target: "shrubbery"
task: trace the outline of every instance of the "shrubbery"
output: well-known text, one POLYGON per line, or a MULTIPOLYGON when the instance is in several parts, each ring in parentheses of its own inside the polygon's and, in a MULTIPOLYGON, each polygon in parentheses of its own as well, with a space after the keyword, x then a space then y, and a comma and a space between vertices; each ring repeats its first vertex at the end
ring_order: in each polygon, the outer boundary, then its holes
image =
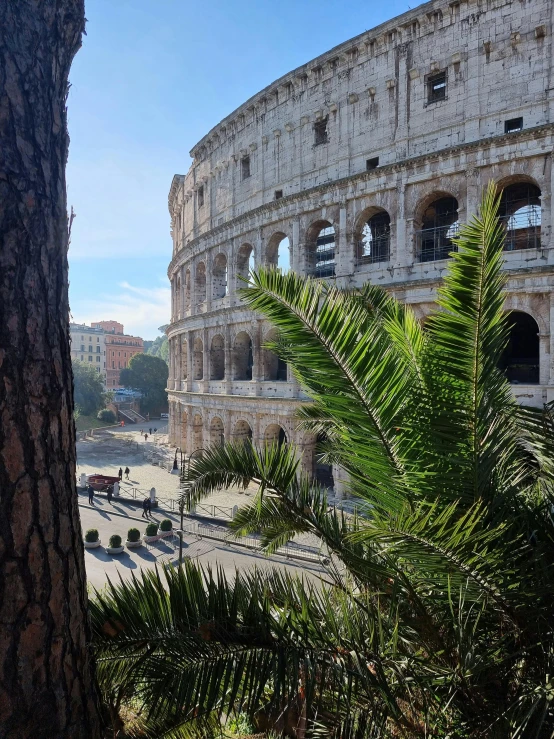
POLYGON ((158 528, 157 524, 152 522, 147 525, 145 533, 146 536, 154 536, 157 534, 158 528))
POLYGON ((106 423, 107 424, 115 424, 117 419, 115 413, 109 409, 105 408, 100 410, 97 415, 97 419, 106 423))
POLYGON ((171 531, 172 527, 172 522, 168 519, 164 519, 160 522, 159 527, 159 529, 164 532, 171 531))
POLYGON ((131 542, 135 542, 139 541, 140 537, 140 533, 139 529, 135 528, 129 528, 127 536, 127 540, 131 542))
POLYGON ((121 547, 122 541, 122 539, 120 535, 115 534, 110 537, 109 542, 109 547, 112 548, 116 548, 121 547))
POLYGON ((86 531, 85 536, 85 541, 88 543, 92 543, 98 541, 99 537, 99 533, 97 529, 90 529, 86 531))

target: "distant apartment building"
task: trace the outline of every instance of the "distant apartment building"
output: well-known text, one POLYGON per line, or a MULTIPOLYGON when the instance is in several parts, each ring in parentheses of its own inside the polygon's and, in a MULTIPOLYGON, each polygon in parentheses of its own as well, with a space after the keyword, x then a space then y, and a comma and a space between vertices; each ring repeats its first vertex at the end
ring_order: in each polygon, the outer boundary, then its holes
POLYGON ((106 339, 104 330, 100 327, 90 327, 84 324, 70 323, 71 355, 72 360, 76 360, 91 364, 101 376, 105 387, 107 382, 106 369, 106 339))
POLYGON ((112 320, 106 321, 92 322, 92 326, 105 332, 106 354, 106 379, 108 389, 112 390, 121 387, 120 380, 120 371, 128 366, 130 359, 136 354, 145 352, 142 338, 125 334, 123 324, 112 320))

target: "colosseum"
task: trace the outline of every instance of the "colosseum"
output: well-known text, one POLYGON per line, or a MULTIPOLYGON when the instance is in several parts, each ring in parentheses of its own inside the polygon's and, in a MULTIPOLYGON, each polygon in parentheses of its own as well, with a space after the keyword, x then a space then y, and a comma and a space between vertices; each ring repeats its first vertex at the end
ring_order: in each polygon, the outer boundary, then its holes
POLYGON ((168 196, 174 252, 168 272, 172 287, 169 388, 171 443, 187 452, 225 440, 290 441, 297 445, 303 468, 334 488, 338 499, 346 487, 339 471, 317 463, 316 440, 296 430, 295 410, 306 398, 285 364, 263 346, 272 335, 271 325, 243 305, 237 293, 244 277, 259 265, 274 265, 351 288, 369 282, 382 286, 413 307, 422 322, 432 309, 458 227, 476 212, 483 187, 493 179, 502 190, 501 215, 507 229, 505 265, 512 337, 506 354, 506 371, 519 402, 539 406, 554 398, 554 266, 551 205, 554 92, 552 35, 554 3, 544 0, 433 0, 342 44, 270 84, 215 126, 191 151, 193 162, 187 174, 174 176, 168 196))

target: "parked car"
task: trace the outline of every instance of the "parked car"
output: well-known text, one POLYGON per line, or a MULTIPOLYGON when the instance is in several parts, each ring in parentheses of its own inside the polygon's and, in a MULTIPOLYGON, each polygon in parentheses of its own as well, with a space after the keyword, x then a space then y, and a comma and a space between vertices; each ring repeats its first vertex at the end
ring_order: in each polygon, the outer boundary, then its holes
POLYGON ((169 418, 169 414, 167 413, 160 413, 160 419, 167 419, 169 418))

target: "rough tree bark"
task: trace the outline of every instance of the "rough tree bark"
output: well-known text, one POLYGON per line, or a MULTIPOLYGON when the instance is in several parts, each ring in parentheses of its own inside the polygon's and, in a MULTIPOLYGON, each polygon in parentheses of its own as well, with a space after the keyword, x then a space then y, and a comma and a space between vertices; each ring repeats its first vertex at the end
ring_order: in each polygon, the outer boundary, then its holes
POLYGON ((87 646, 88 639, 86 581, 75 482, 75 440, 68 321, 67 223, 65 177, 68 142, 65 111, 70 65, 80 45, 85 22, 83 0, 0 0, 0 736, 12 739, 33 737, 81 739, 100 736, 100 721, 87 646))

